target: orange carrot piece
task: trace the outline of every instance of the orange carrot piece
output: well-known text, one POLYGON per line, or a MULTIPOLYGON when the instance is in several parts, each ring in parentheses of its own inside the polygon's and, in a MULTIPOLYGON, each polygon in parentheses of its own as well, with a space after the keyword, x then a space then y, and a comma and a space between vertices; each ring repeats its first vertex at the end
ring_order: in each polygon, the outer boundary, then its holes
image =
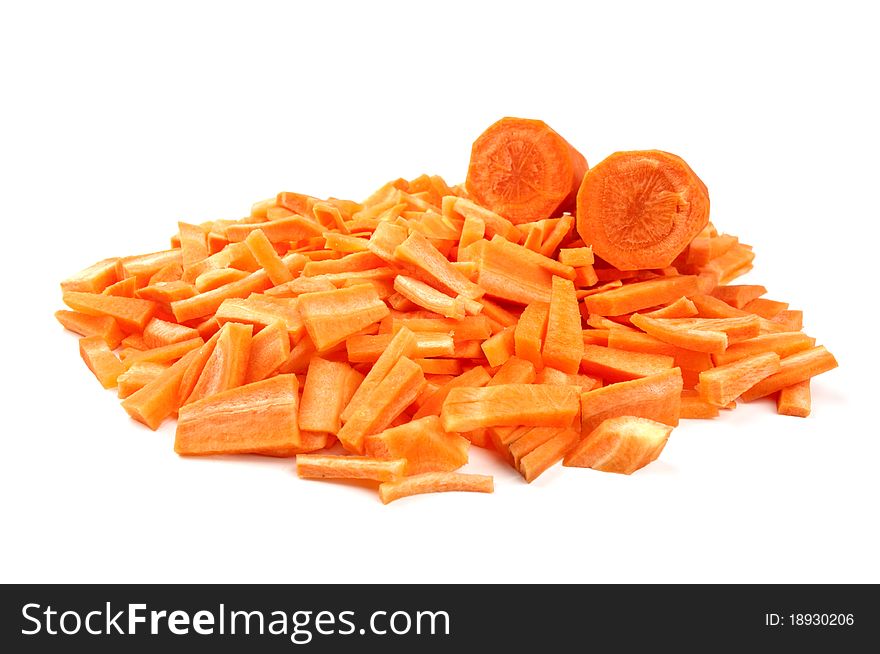
POLYGON ((487 247, 491 250, 495 251, 501 256, 513 257, 517 263, 532 265, 549 273, 570 280, 574 279, 574 268, 564 264, 544 254, 538 253, 498 235, 492 237, 487 247))
POLYGON ((688 318, 696 316, 700 313, 692 301, 685 297, 681 297, 675 301, 653 311, 642 313, 651 318, 688 318))
MULTIPOLYGON (((376 335, 355 335, 348 338, 345 345, 349 361, 356 363, 369 363, 377 360, 393 338, 391 334, 378 334, 376 335)), ((411 353, 414 358, 424 358, 442 356, 456 356, 455 343, 450 334, 433 332, 415 332, 416 343, 415 348, 411 353)))
MULTIPOLYGON (((498 428, 491 428, 495 441, 496 449, 514 468, 519 469, 521 459, 532 451, 558 434, 568 430, 558 427, 521 427, 507 433, 498 428)), ((579 434, 575 431, 576 436, 575 441, 579 438, 579 434)))
POLYGON ((683 328, 662 320, 653 319, 640 314, 633 314, 631 322, 650 335, 669 344, 685 349, 715 354, 722 353, 728 348, 728 335, 722 331, 715 331, 683 328))
POLYGON ((459 321, 446 318, 430 318, 410 317, 408 313, 400 316, 393 316, 391 332, 395 333, 404 326, 415 332, 449 332, 457 341, 482 340, 489 338, 492 334, 489 319, 482 315, 474 316, 467 316, 459 321))
POLYGON ((736 244, 724 254, 712 260, 701 269, 704 274, 709 274, 721 284, 726 284, 749 271, 752 267, 752 262, 755 256, 754 252, 743 244, 736 244))
POLYGON ((100 336, 111 349, 115 349, 121 343, 125 336, 114 318, 107 316, 97 316, 66 310, 59 310, 54 314, 59 323, 68 330, 85 337, 100 336))
POLYGON ((578 411, 578 390, 571 386, 524 384, 502 384, 485 387, 459 387, 451 389, 440 412, 444 430, 460 432, 499 425, 555 426, 568 427, 578 411))
POLYGON ((765 298, 756 298, 741 308, 745 311, 769 319, 773 319, 789 307, 789 303, 772 300, 765 298))
POLYGON ((492 493, 494 489, 493 484, 493 478, 489 476, 451 472, 431 472, 404 478, 398 481, 380 483, 379 492, 381 501, 386 504, 401 498, 420 494, 444 492, 473 492, 492 493))
POLYGON ((401 295, 416 305, 450 318, 461 320, 465 317, 465 309, 463 304, 452 297, 414 278, 398 274, 394 281, 394 289, 401 295))
MULTIPOLYGON (((560 461, 578 442, 580 438, 580 431, 573 429, 565 429, 546 441, 542 443, 520 458, 517 467, 527 483, 531 483, 548 469, 560 461)), ((522 440, 520 439, 512 444, 511 449, 522 440)))
POLYGON ((346 363, 326 360, 314 355, 310 360, 304 385, 299 414, 300 430, 307 431, 324 432, 336 435, 341 427, 340 417, 343 409, 348 403, 355 392, 363 377, 346 363))
POLYGON ((366 435, 383 431, 414 401, 426 383, 421 368, 407 357, 401 356, 385 377, 369 393, 340 429, 337 435, 339 440, 346 449, 357 454, 363 454, 363 440, 366 435))
POLYGON ((159 427, 163 420, 179 410, 180 405, 179 392, 180 384, 184 374, 197 355, 199 351, 193 350, 164 370, 161 374, 124 400, 121 405, 132 418, 141 422, 154 431, 159 427))
POLYGON ((259 264, 266 272, 271 282, 276 286, 293 280, 293 275, 281 259, 272 244, 261 229, 255 229, 249 233, 244 241, 259 264))
POLYGON ((552 290, 546 329, 541 356, 544 365, 552 366, 571 374, 577 372, 583 355, 584 345, 581 330, 581 320, 574 285, 570 280, 554 276, 552 283, 552 290))
POLYGON ((209 255, 207 240, 207 233, 201 226, 178 221, 178 230, 181 254, 181 263, 184 269, 186 269, 206 259, 209 255))
POLYGON ((673 368, 656 375, 609 385, 580 394, 581 406, 582 434, 587 435, 604 420, 611 417, 630 415, 648 418, 674 426, 678 424, 683 383, 680 369, 673 368))
POLYGON ((309 362, 311 358, 316 352, 316 348, 309 337, 305 335, 296 345, 292 347, 287 361, 279 368, 279 372, 283 374, 293 373, 300 374, 306 374, 309 362))
POLYGON ((182 280, 183 268, 181 264, 176 262, 165 265, 152 275, 147 282, 146 286, 150 286, 165 282, 174 282, 182 280))
POLYGON ((137 290, 137 280, 133 276, 116 282, 106 287, 101 293, 105 295, 110 295, 120 297, 134 298, 137 290))
POLYGON ((458 246, 460 250, 465 248, 475 242, 484 238, 486 234, 486 223, 481 217, 474 215, 467 217, 464 221, 458 246))
POLYGON ((592 314, 586 321, 589 326, 597 329, 608 330, 629 331, 633 332, 637 331, 635 328, 629 325, 606 318, 597 314, 592 314))
POLYGON ((575 277, 573 281, 578 289, 580 299, 587 295, 580 295, 585 288, 596 286, 598 279, 595 269, 592 265, 588 265, 574 268, 575 272, 575 277))
POLYGON ((837 362, 831 353, 823 346, 818 346, 799 352, 782 359, 780 363, 780 371, 762 380, 741 395, 742 400, 748 402, 774 393, 794 384, 810 379, 815 376, 833 369, 837 367, 837 362))
POLYGON ((583 357, 580 367, 585 373, 605 379, 613 382, 626 381, 658 374, 674 367, 674 360, 672 356, 614 349, 596 345, 584 345, 583 350, 583 357))
POLYGON ((300 435, 297 422, 298 382, 295 375, 279 375, 265 380, 227 390, 204 398, 180 408, 174 446, 175 452, 181 455, 246 454, 261 454, 275 456, 293 456, 300 448, 300 435))
POLYGON ((634 312, 643 309, 671 302, 683 296, 689 296, 699 292, 698 280, 696 276, 690 275, 665 277, 629 284, 585 297, 584 302, 590 314, 598 314, 604 316, 616 316, 634 312))
POLYGON ((146 285, 149 279, 161 269, 170 264, 181 264, 181 252, 178 248, 122 258, 117 261, 117 280, 135 276, 139 287, 146 285))
POLYGON ((500 366, 506 363, 515 354, 515 327, 511 326, 504 329, 482 342, 480 347, 490 367, 495 367, 500 366))
POLYGON ((594 263, 594 255, 591 247, 585 246, 574 248, 564 248, 560 249, 558 259, 562 264, 576 268, 580 268, 590 266, 594 263))
POLYGON ((453 201, 453 211, 461 216, 466 220, 470 218, 477 218, 483 221, 486 238, 493 238, 496 234, 514 242, 520 242, 522 234, 512 222, 505 217, 466 198, 458 197, 453 201))
POLYGON ((111 388, 116 386, 118 377, 124 370, 124 365, 111 350, 102 336, 90 336, 79 339, 80 356, 104 388, 111 388))
POLYGON ((425 401, 412 417, 416 420, 430 415, 439 415, 445 401, 452 389, 464 387, 475 388, 485 386, 492 378, 483 366, 477 366, 456 377, 437 389, 437 391, 425 401))
MULTIPOLYGON (((604 329, 586 329, 581 332, 584 345, 600 345, 607 346, 609 343, 609 337, 612 330, 604 329)), ((628 327, 627 330, 614 330, 617 331, 630 331, 628 327)))
POLYGON ((122 352, 133 349, 142 351, 150 348, 145 342, 142 334, 134 333, 124 337, 120 343, 123 349, 122 352))
POLYGON ((115 257, 102 260, 84 269, 61 282, 62 291, 71 292, 100 293, 110 286, 118 281, 117 270, 117 264, 120 259, 115 257))
POLYGON ((404 475, 413 475, 431 472, 446 472, 458 469, 467 463, 469 441, 458 434, 445 432, 441 426, 439 416, 429 415, 412 421, 400 426, 387 429, 378 434, 368 435, 365 440, 365 450, 368 455, 382 459, 403 459, 405 463, 404 475))
POLYGON ((213 352, 220 335, 219 329, 196 351, 196 355, 190 360, 190 364, 184 372, 178 384, 179 396, 179 404, 182 405, 192 392, 208 360, 211 356, 213 352))
POLYGON ((280 298, 254 294, 245 299, 235 298, 225 299, 215 313, 215 317, 220 325, 230 322, 235 322, 253 325, 257 329, 265 327, 279 320, 283 322, 286 330, 292 340, 296 341, 301 338, 305 330, 305 326, 298 307, 298 300, 294 298, 280 298))
POLYGON ((710 295, 738 309, 744 309, 747 304, 767 293, 767 289, 763 286, 757 285, 726 285, 716 287, 710 295))
POLYGON ((143 300, 148 300, 159 303, 170 304, 170 303, 191 298, 198 294, 194 286, 185 282, 179 280, 177 281, 159 282, 144 287, 135 292, 135 296, 143 300))
POLYGON ((477 299, 483 295, 483 290, 468 279, 451 264, 446 257, 442 255, 426 237, 414 231, 399 245, 394 249, 394 257, 417 268, 423 273, 428 282, 442 291, 450 293, 456 296, 461 295, 469 299, 477 299))
POLYGON ((719 319, 740 317, 752 315, 747 312, 732 306, 722 300, 710 295, 700 294, 695 294, 689 297, 698 310, 698 316, 705 318, 717 318, 719 319))
POLYGON ((574 216, 570 214, 565 214, 557 220, 551 231, 547 234, 538 250, 538 252, 544 256, 549 257, 553 256, 561 242, 566 238, 574 225, 574 216))
POLYGON ((186 405, 236 387, 243 385, 247 372, 252 336, 253 326, 236 323, 226 323, 219 332, 217 340, 192 391, 183 404, 186 405))
MULTIPOLYGON (((501 246, 502 240, 487 242, 483 241, 473 244, 471 248, 482 245, 477 261, 478 269, 477 284, 483 288, 488 295, 522 304, 541 302, 549 303, 550 298, 553 273, 537 264, 522 257, 520 253, 507 251, 501 246)), ((517 246, 521 252, 533 253, 526 248, 517 246)))
POLYGON ((405 460, 401 458, 393 459, 385 459, 361 456, 319 455, 314 454, 298 454, 297 459, 297 475, 304 479, 363 479, 384 482, 396 480, 404 476, 405 460))
POLYGON ((271 283, 265 270, 259 270, 240 280, 229 283, 216 289, 199 294, 191 298, 176 301, 171 303, 171 309, 178 323, 213 315, 225 300, 231 298, 244 298, 255 292, 260 292, 270 287, 271 283))
POLYGON ((250 351, 244 383, 247 384, 267 378, 274 374, 288 358, 290 354, 290 337, 284 322, 279 320, 264 328, 252 338, 250 351))
POLYGON ((659 322, 668 327, 679 329, 720 332, 726 333, 728 339, 728 345, 758 336, 761 332, 761 319, 753 314, 734 318, 673 318, 659 319, 659 322))
POLYGON ((725 254, 738 243, 737 237, 724 234, 712 237, 702 236, 695 237, 691 242, 687 251, 686 263, 691 265, 698 266, 704 266, 712 260, 725 254))
POLYGON ((780 357, 774 352, 753 355, 722 366, 700 372, 698 389, 701 399, 717 406, 725 406, 762 380, 774 374, 780 370, 780 357))
POLYGON ((586 467, 601 471, 630 474, 643 467, 656 459, 665 446, 672 429, 669 425, 645 418, 632 416, 617 416, 604 421, 593 430, 565 457, 564 465, 572 467, 586 467))
POLYGON ((126 332, 142 332, 148 322, 153 316, 158 308, 156 303, 146 300, 72 291, 68 291, 63 293, 63 300, 69 307, 78 312, 94 316, 108 316, 116 320, 117 324, 126 332))
POLYGON ((148 384, 160 375, 169 367, 165 364, 149 362, 135 364, 120 374, 117 379, 118 398, 125 399, 148 384))
POLYGON ((151 362, 156 363, 169 363, 177 360, 182 357, 190 351, 200 348, 204 343, 200 336, 183 341, 175 342, 162 346, 139 351, 125 358, 124 363, 125 368, 129 368, 133 365, 137 363, 151 362))
POLYGON ((534 365, 530 361, 512 356, 497 370, 492 378, 486 385, 491 386, 506 384, 530 384, 535 381, 536 373, 534 365))
POLYGON ((680 418, 685 419, 710 419, 719 416, 719 407, 702 399, 698 391, 691 389, 684 389, 681 394, 680 418))
POLYGON ((270 221, 251 224, 239 223, 231 224, 225 228, 225 236, 231 242, 244 242, 252 232, 258 229, 263 232, 271 243, 295 242, 314 237, 320 237, 325 230, 320 224, 313 220, 297 215, 270 221))
POLYGON ((300 314, 311 339, 319 351, 325 351, 343 342, 350 336, 389 315, 390 311, 372 286, 354 286, 335 290, 301 294, 298 299, 300 314))
POLYGON ((346 272, 358 272, 378 268, 385 265, 384 261, 369 251, 360 251, 335 259, 329 259, 322 261, 308 261, 302 270, 302 275, 306 277, 346 272))
POLYGON ((438 375, 447 375, 456 376, 462 374, 462 369, 461 362, 457 359, 427 358, 418 358, 414 360, 422 369, 425 374, 438 375))
POLYGON ((162 320, 154 317, 147 324, 143 332, 143 336, 144 342, 147 348, 155 348, 200 337, 199 332, 195 329, 174 323, 162 320))
POLYGON ((777 413, 781 415, 786 415, 798 417, 809 417, 811 410, 811 395, 810 380, 804 380, 804 381, 782 388, 777 395, 777 413))
POLYGON ((542 347, 546 334, 550 307, 548 303, 537 302, 526 306, 517 323, 514 334, 515 352, 516 356, 531 362, 539 370, 544 365, 541 353, 542 347))
POLYGON ((778 323, 783 327, 784 331, 800 331, 803 327, 803 312, 799 310, 784 310, 770 321, 776 323, 778 323))

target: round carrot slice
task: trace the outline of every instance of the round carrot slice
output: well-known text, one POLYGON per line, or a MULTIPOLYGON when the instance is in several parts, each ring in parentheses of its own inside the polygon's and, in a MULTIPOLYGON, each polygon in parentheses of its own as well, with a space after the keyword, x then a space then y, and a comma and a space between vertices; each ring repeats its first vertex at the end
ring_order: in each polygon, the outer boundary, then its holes
POLYGON ((466 189, 476 202, 516 224, 548 218, 574 208, 578 188, 588 167, 585 158, 556 132, 540 120, 506 117, 491 125, 473 144, 466 184, 466 189))
POLYGON ((709 218, 709 198, 707 188, 682 158, 669 153, 652 150, 614 153, 589 171, 584 178, 577 196, 577 230, 586 244, 592 246, 595 254, 621 270, 660 268, 668 266, 706 225, 709 218))

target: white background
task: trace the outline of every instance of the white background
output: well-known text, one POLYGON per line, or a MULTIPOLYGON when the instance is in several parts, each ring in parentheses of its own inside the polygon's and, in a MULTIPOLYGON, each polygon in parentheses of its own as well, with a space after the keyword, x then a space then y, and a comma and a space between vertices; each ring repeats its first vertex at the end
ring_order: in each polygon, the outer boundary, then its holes
POLYGON ((517 581, 878 582, 877 274, 878 214, 877 40, 867 3, 738 3, 722 10, 713 3, 508 2, 359 3, 4 3, 0 16, 0 186, 4 242, 2 262, 2 453, 0 457, 0 581, 513 582, 517 581), (438 172, 454 183, 464 179, 471 141, 504 114, 544 119, 595 163, 615 150, 659 148, 683 155, 711 189, 713 222, 756 247, 756 268, 747 278, 806 312, 806 329, 835 352, 841 367, 814 381, 814 414, 807 420, 778 416, 770 402, 743 407, 714 421, 688 421, 675 431, 659 462, 630 477, 557 467, 529 486, 483 452, 475 451, 468 469, 496 474, 495 495, 449 494, 409 499, 384 507, 366 487, 298 480, 292 461, 255 458, 183 460, 172 452, 173 422, 155 434, 128 419, 112 392, 103 392, 79 359, 76 342, 51 317, 61 305, 58 280, 100 258, 161 249, 179 221, 242 217, 252 202, 285 190, 360 199, 390 178, 438 172))

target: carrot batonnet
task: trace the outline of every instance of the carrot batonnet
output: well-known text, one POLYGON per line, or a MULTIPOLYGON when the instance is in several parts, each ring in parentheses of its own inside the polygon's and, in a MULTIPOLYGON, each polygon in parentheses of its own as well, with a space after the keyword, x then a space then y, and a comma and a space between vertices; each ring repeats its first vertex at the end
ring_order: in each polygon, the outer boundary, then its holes
POLYGON ((239 454, 298 457, 299 475, 312 478, 358 478, 380 482, 383 502, 421 492, 492 489, 492 478, 453 473, 469 461, 469 444, 493 450, 530 483, 563 458, 567 465, 629 474, 656 458, 680 418, 717 418, 743 401, 769 396, 783 415, 809 416, 812 378, 837 366, 834 356, 803 331, 804 314, 754 283, 731 283, 755 266, 755 249, 709 222, 708 188, 680 157, 659 151, 618 152, 588 171, 585 158, 541 121, 505 117, 474 142, 466 183, 453 186, 437 176, 392 179, 361 202, 285 191, 252 205, 242 218, 172 225, 170 248, 101 260, 61 282, 62 300, 70 308, 54 314, 63 327, 79 335, 82 358, 104 387, 114 389, 129 415, 155 431, 167 417, 178 416, 175 450, 184 455, 239 454))

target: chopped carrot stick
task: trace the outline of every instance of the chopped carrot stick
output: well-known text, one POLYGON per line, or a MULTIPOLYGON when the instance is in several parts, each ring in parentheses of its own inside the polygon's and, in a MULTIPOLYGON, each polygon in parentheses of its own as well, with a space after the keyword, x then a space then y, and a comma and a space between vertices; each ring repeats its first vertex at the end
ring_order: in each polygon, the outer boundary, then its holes
POLYGON ((454 201, 453 208, 454 212, 460 215, 466 220, 470 218, 477 218, 483 221, 485 228, 485 233, 488 238, 499 235, 513 242, 519 242, 522 235, 515 225, 508 219, 468 199, 459 197, 454 201))
POLYGON ((780 370, 780 357, 774 352, 768 352, 747 357, 719 367, 700 372, 698 389, 701 399, 717 406, 725 406, 757 383, 780 370))
POLYGON ((300 436, 297 421, 298 383, 295 375, 279 375, 265 380, 227 390, 199 400, 180 408, 174 447, 176 452, 181 455, 242 454, 264 454, 274 456, 293 456, 300 448, 300 436))
MULTIPOLYGON (((369 363, 377 360, 393 338, 391 334, 378 334, 376 335, 355 335, 348 338, 346 342, 346 349, 349 361, 356 363, 369 363)), ((437 332, 415 332, 416 347, 411 353, 414 358, 423 358, 455 355, 455 342, 449 334, 437 332)))
POLYGON ((234 223, 225 228, 225 235, 230 242, 244 242, 252 232, 258 229, 263 232, 270 242, 275 243, 300 241, 308 238, 322 235, 324 228, 317 222, 302 216, 292 216, 254 224, 234 223))
POLYGON ((583 354, 584 345, 581 330, 581 319, 578 309, 578 304, 573 283, 569 280, 554 275, 545 337, 541 354, 544 365, 552 366, 568 373, 577 373, 583 354))
POLYGON ((465 248, 475 242, 484 238, 486 234, 486 224, 482 217, 473 215, 465 218, 459 242, 459 249, 465 248))
POLYGON ((498 323, 503 327, 507 327, 516 324, 518 320, 517 316, 498 304, 489 300, 484 297, 480 299, 479 303, 483 306, 482 315, 498 323))
POLYGON ((568 248, 564 248, 560 249, 558 259, 563 265, 571 266, 575 268, 590 266, 594 263, 594 255, 591 247, 586 247, 568 248))
POLYGON ((298 454, 297 459, 297 474, 300 478, 309 479, 364 479, 385 482, 403 478, 406 460, 401 458, 393 459, 382 459, 373 457, 305 454, 298 454))
POLYGON ((308 261, 302 270, 302 275, 306 277, 345 272, 357 272, 385 266, 383 260, 368 251, 359 251, 342 257, 338 259, 329 259, 322 261, 308 261))
POLYGON ((144 342, 147 348, 155 348, 200 337, 198 331, 192 328, 159 319, 154 317, 147 324, 143 332, 143 336, 144 342))
POLYGON ((75 311, 94 316, 108 316, 115 319, 118 324, 125 332, 141 332, 159 307, 156 303, 146 300, 72 291, 68 291, 63 293, 63 301, 75 311))
POLYGON ((586 288, 595 286, 598 281, 598 277, 596 273, 595 268, 591 265, 582 266, 574 268, 575 272, 575 276, 574 280, 575 286, 579 289, 579 300, 586 295, 580 295, 580 293, 586 288))
POLYGON ((416 305, 450 318, 459 320, 465 318, 465 309, 463 304, 452 297, 416 279, 399 274, 394 281, 394 289, 404 297, 416 305))
POLYGON ((646 312, 642 314, 652 318, 688 318, 697 316, 699 312, 693 302, 687 298, 682 297, 654 311, 646 312))
POLYGON ((262 268, 266 270, 267 275, 273 284, 277 285, 292 281, 293 275, 278 255, 272 244, 261 229, 255 229, 249 233, 244 241, 254 257, 262 268))
POLYGON ((206 259, 209 255, 207 240, 207 232, 200 226, 178 221, 178 230, 181 254, 181 263, 184 269, 186 269, 206 259))
POLYGON ((80 356, 104 388, 111 388, 117 386, 117 379, 124 370, 124 365, 110 349, 103 337, 99 336, 90 336, 79 339, 80 356))
POLYGON ((199 294, 191 298, 176 301, 171 303, 171 309, 177 322, 182 322, 213 315, 225 300, 231 298, 244 298, 255 292, 261 292, 272 286, 265 270, 259 270, 240 280, 229 283, 216 289, 199 294))
POLYGON ((541 353, 543 342, 546 335, 549 312, 550 307, 548 303, 537 302, 526 306, 517 323, 514 334, 515 352, 516 356, 531 362, 537 370, 544 366, 541 353))
POLYGON ((475 388, 485 386, 492 378, 483 366, 476 366, 470 370, 456 377, 442 386, 431 396, 423 403, 413 416, 413 419, 417 419, 432 415, 439 415, 445 401, 452 389, 462 387, 475 388))
POLYGON ((203 293, 220 287, 232 282, 240 280, 248 276, 248 272, 230 268, 220 268, 216 269, 207 270, 196 277, 193 283, 198 293, 203 293))
POLYGON ((778 323, 783 327, 784 331, 800 331, 803 327, 803 312, 799 310, 784 310, 772 319, 772 322, 778 323))
POLYGON ((837 367, 837 362, 831 353, 823 346, 819 346, 790 355, 782 359, 780 363, 780 371, 762 380, 742 394, 742 400, 748 402, 774 393, 794 384, 808 380, 817 375, 837 367))
POLYGON ((584 345, 583 350, 583 358, 581 362, 581 368, 585 373, 615 382, 624 381, 651 376, 672 368, 674 364, 674 357, 661 354, 652 354, 617 349, 595 345, 584 345))
POLYGON ((811 391, 809 379, 804 381, 782 388, 777 395, 777 413, 781 415, 786 415, 800 417, 809 417, 811 410, 811 391))
POLYGON ((306 329, 298 307, 298 301, 294 298, 281 298, 254 294, 245 299, 235 298, 225 299, 215 313, 215 317, 221 325, 231 322, 235 322, 253 325, 257 329, 265 327, 279 320, 283 322, 286 330, 292 340, 299 340, 306 329))
POLYGON ((759 335, 761 331, 761 319, 754 315, 733 318, 677 318, 658 319, 661 323, 669 327, 684 329, 709 331, 726 333, 728 339, 728 345, 752 338, 759 335))
POLYGON ((702 399, 698 391, 691 389, 684 389, 681 393, 680 419, 710 419, 719 416, 719 407, 702 399))
MULTIPOLYGON (((520 458, 518 468, 526 482, 530 483, 548 469, 557 463, 576 445, 580 438, 580 431, 572 429, 567 429, 558 433, 520 458)), ((518 440, 510 447, 513 448, 520 441, 518 440)))
POLYGON ((751 250, 742 244, 737 244, 732 247, 724 254, 710 261, 701 268, 702 272, 710 275, 721 284, 726 284, 752 269, 752 262, 755 256, 751 250))
POLYGON ((445 318, 431 318, 409 317, 408 313, 399 317, 393 316, 391 331, 395 333, 404 326, 415 332, 448 332, 457 340, 483 340, 491 337, 491 328, 488 318, 482 315, 476 316, 468 316, 460 320, 456 320, 445 318))
POLYGON ((296 297, 304 293, 323 291, 331 291, 336 290, 336 286, 324 277, 299 277, 291 282, 267 289, 263 294, 266 296, 277 297, 296 297))
POLYGON ((712 237, 707 237, 699 236, 693 239, 690 244, 687 253, 687 263, 696 266, 704 266, 714 259, 721 256, 727 252, 738 243, 737 237, 724 234, 712 237))
MULTIPOLYGON (((483 244, 478 260, 478 271, 477 284, 483 288, 488 295, 520 304, 539 302, 549 303, 551 291, 552 273, 534 262, 523 260, 519 254, 506 251, 501 245, 502 240, 489 242, 483 241, 472 244, 471 248, 483 244)), ((532 252, 526 248, 520 247, 521 252, 532 252)))
POLYGON ((705 318, 733 318, 751 315, 749 313, 740 309, 733 307, 722 300, 710 295, 700 294, 695 294, 689 297, 698 310, 698 316, 705 318))
POLYGON ((432 415, 414 419, 401 426, 386 429, 380 433, 367 436, 365 442, 365 450, 368 455, 382 459, 403 459, 405 463, 404 475, 414 475, 429 472, 446 472, 455 470, 467 463, 469 441, 458 434, 445 432, 441 426, 439 417, 432 415))
POLYGON ((669 344, 685 349, 717 354, 725 351, 728 344, 728 335, 722 331, 716 331, 692 329, 676 326, 665 321, 654 319, 638 314, 634 314, 631 318, 632 323, 640 328, 650 335, 669 344))
POLYGON ((394 257, 418 268, 423 274, 428 282, 445 292, 455 295, 461 295, 469 299, 477 299, 483 295, 483 290, 468 279, 454 267, 450 263, 432 244, 427 238, 417 232, 412 232, 394 251, 394 257))
POLYGON ((126 369, 137 363, 151 362, 156 363, 169 363, 175 361, 183 356, 190 351, 201 347, 205 342, 197 335, 196 337, 183 341, 174 342, 166 345, 139 351, 125 358, 124 363, 126 369))
POLYGON ((460 360, 456 359, 426 358, 418 358, 414 360, 422 369, 425 374, 438 375, 446 375, 457 376, 462 374, 462 368, 460 360))
POLYGON ((319 351, 326 351, 368 326, 379 321, 391 312, 371 286, 354 286, 337 290, 302 294, 298 297, 300 314, 311 339, 319 351))
POLYGON ((165 265, 152 275, 147 282, 147 286, 150 286, 166 282, 176 282, 182 280, 183 268, 180 263, 175 262, 165 265))
POLYGON ((90 293, 100 293, 108 287, 118 281, 117 270, 117 265, 119 258, 115 257, 102 260, 84 269, 61 282, 62 291, 66 292, 70 291, 90 293))
POLYGON ((171 304, 169 303, 191 298, 197 295, 197 291, 194 286, 178 279, 178 281, 159 282, 144 287, 136 291, 135 296, 143 300, 150 300, 158 303, 171 304))
POLYGON ((353 413, 338 432, 337 437, 346 449, 357 454, 363 454, 363 440, 366 435, 383 431, 416 399, 426 382, 420 367, 407 357, 401 356, 386 377, 380 381, 353 413))
POLYGON ((441 418, 444 430, 460 432, 499 425, 557 426, 568 427, 578 411, 577 390, 573 386, 522 384, 503 384, 478 388, 468 387, 452 388, 442 407, 441 418))
POLYGON ((716 287, 710 295, 738 309, 744 309, 747 304, 767 293, 767 289, 763 286, 757 285, 727 285, 716 287))
POLYGON ((227 323, 220 330, 212 352, 207 359, 194 387, 184 404, 189 404, 201 399, 242 385, 246 377, 252 337, 252 326, 235 323, 227 323))
POLYGON ((279 320, 263 329, 252 338, 244 384, 262 380, 274 374, 288 358, 290 354, 290 337, 284 322, 279 320))
POLYGON ((581 406, 582 434, 588 434, 607 418, 628 415, 638 416, 677 426, 679 417, 681 396, 683 385, 680 371, 677 367, 658 374, 634 380, 612 384, 580 394, 581 406))
POLYGON ((496 428, 494 432, 497 439, 498 450, 514 468, 519 469, 522 458, 557 435, 567 431, 574 431, 575 435, 574 442, 579 439, 578 431, 557 427, 523 427, 506 434, 496 428))
POLYGON ((144 340, 143 335, 139 333, 134 333, 124 337, 120 343, 123 349, 123 351, 131 349, 143 351, 149 349, 149 347, 144 340))
MULTIPOLYGON (((581 332, 584 345, 608 345, 611 330, 605 329, 588 329, 581 332)), ((615 330, 618 331, 630 331, 628 327, 626 330, 615 330)))
POLYGON ((783 358, 815 346, 815 339, 800 332, 784 332, 779 333, 760 335, 750 339, 733 344, 724 352, 712 355, 716 365, 720 366, 754 354, 771 351, 776 353, 783 358))
POLYGON ((643 467, 656 459, 664 447, 672 430, 672 426, 652 420, 633 416, 617 416, 604 421, 588 434, 565 458, 564 465, 575 467, 587 467, 602 471, 619 473, 628 475, 643 467))
POLYGON ((494 489, 492 476, 457 473, 453 472, 431 472, 404 478, 398 481, 380 483, 379 492, 381 501, 386 504, 401 498, 418 494, 461 491, 470 492, 492 493, 494 489))
POLYGON ((638 282, 585 297, 584 302, 590 314, 598 314, 604 316, 613 316, 626 314, 650 307, 671 302, 683 296, 689 296, 699 291, 696 276, 682 275, 683 276, 667 277, 638 282))
POLYGON ((179 397, 180 384, 184 374, 197 355, 199 351, 193 350, 164 370, 161 374, 124 400, 121 405, 131 417, 141 422, 154 431, 158 428, 164 419, 170 416, 179 409, 181 403, 179 397))
POLYGON ((179 249, 171 249, 162 251, 122 258, 117 261, 117 280, 135 276, 139 287, 146 285, 149 279, 162 268, 170 264, 181 264, 181 253, 179 249))
POLYGON ((312 355, 316 353, 316 348, 309 337, 305 336, 293 347, 287 360, 279 369, 279 373, 284 374, 294 373, 299 374, 305 374, 312 355))
POLYGON ((346 363, 326 360, 314 355, 309 364, 304 386, 299 412, 299 424, 301 430, 337 434, 341 426, 340 417, 343 409, 348 403, 362 380, 363 376, 346 363))
POLYGON ((568 235, 574 225, 574 216, 570 214, 564 214, 561 218, 557 220, 554 226, 544 239, 538 251, 541 254, 547 257, 551 257, 557 249, 560 244, 568 235))
POLYGON ((510 326, 497 333, 483 341, 480 347, 488 363, 492 367, 501 366, 513 357, 515 350, 515 327, 510 326))
POLYGON ((765 298, 756 298, 742 307, 743 310, 768 319, 773 319, 789 307, 789 303, 772 300, 765 298))
POLYGON ((536 374, 535 367, 530 361, 512 356, 497 370, 492 378, 486 385, 491 386, 505 384, 529 384, 535 381, 536 374))
POLYGON ((637 330, 632 326, 615 321, 593 313, 586 321, 589 326, 596 329, 626 331, 636 332, 637 330))
POLYGON ((114 318, 107 316, 97 316, 66 310, 59 310, 54 314, 59 323, 68 330, 86 337, 99 336, 104 340, 111 349, 115 349, 122 341, 125 335, 114 318))
POLYGON ((169 367, 165 364, 149 362, 135 364, 120 374, 117 379, 118 398, 123 399, 128 397, 162 374, 169 367))
POLYGON ((121 297, 134 298, 137 290, 137 280, 133 276, 114 283, 106 287, 101 293, 105 295, 109 295, 121 297))

